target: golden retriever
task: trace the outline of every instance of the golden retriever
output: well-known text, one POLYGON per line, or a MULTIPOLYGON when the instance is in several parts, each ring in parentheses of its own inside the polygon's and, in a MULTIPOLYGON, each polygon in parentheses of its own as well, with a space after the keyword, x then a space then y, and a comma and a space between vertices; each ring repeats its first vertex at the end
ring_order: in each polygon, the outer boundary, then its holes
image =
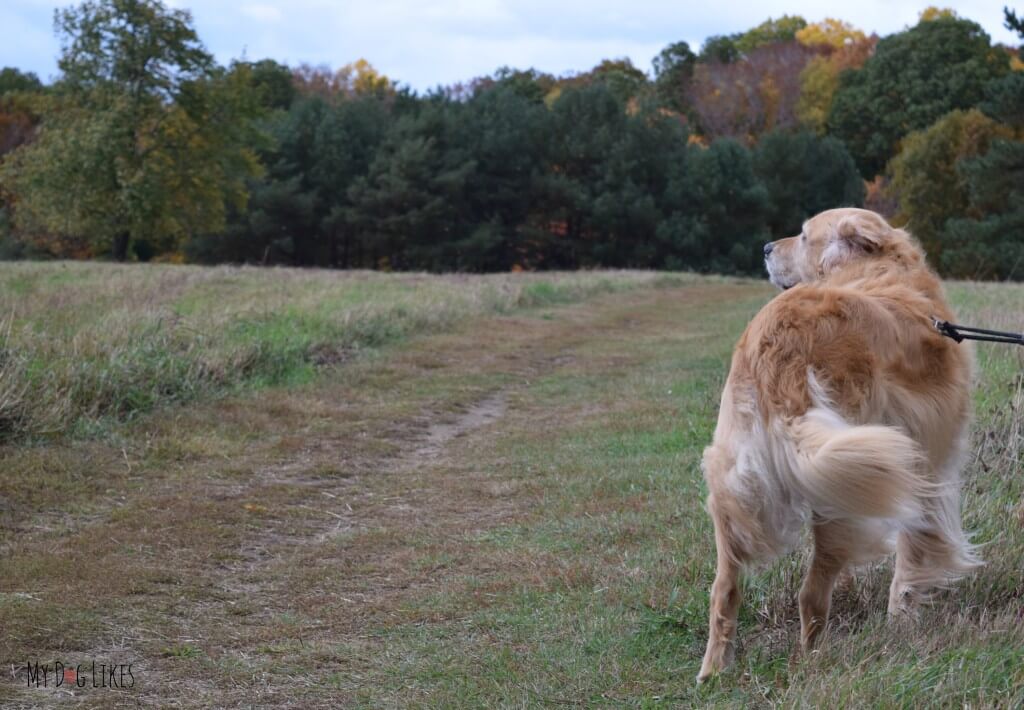
POLYGON ((871 211, 850 208, 826 211, 806 221, 800 235, 768 243, 764 249, 770 281, 784 290, 754 317, 735 348, 712 444, 704 451, 703 468, 709 491, 707 507, 714 524, 718 569, 711 589, 709 640, 697 682, 704 682, 733 660, 742 566, 767 562, 794 546, 806 520, 812 525, 814 552, 799 595, 802 647, 810 648, 826 626, 835 579, 849 565, 868 561, 895 550, 896 558, 888 605, 890 615, 911 612, 931 588, 961 576, 981 563, 961 527, 959 477, 965 453, 970 413, 971 349, 939 335, 930 319, 953 320, 938 277, 929 269, 918 242, 871 211))

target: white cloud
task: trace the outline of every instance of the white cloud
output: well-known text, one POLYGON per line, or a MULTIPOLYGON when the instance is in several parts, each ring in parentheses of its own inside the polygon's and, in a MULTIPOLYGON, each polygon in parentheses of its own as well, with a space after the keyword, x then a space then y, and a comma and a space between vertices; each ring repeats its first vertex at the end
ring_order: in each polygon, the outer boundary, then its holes
MULTIPOLYGON (((936 0, 863 0, 853 3, 830 0, 788 0, 687 3, 646 0, 561 0, 289 0, 264 0, 240 5, 225 0, 172 0, 175 6, 191 8, 199 35, 222 63, 245 54, 250 60, 268 57, 291 63, 305 62, 338 66, 362 57, 393 78, 420 90, 492 73, 498 66, 531 67, 555 73, 587 70, 604 58, 630 57, 641 69, 649 69, 652 57, 671 41, 686 40, 696 49, 706 36, 743 31, 770 17, 798 13, 813 22, 830 16, 848 20, 858 27, 885 35, 916 23, 919 11, 936 0)), ((0 4, 0 63, 37 71, 44 77, 55 73, 58 44, 52 33, 52 9, 74 1, 55 3, 38 0, 3 0, 0 4)), ((1015 35, 1002 27, 1002 5, 1009 0, 966 0, 952 3, 960 14, 981 23, 996 41, 1017 44, 1015 35)), ((945 7, 949 0, 934 3, 945 7)))

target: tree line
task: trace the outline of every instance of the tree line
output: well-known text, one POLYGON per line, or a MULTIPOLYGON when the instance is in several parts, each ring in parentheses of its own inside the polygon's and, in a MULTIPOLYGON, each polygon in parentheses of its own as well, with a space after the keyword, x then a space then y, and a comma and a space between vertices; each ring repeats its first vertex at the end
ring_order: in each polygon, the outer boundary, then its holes
MULTIPOLYGON (((945 274, 976 278, 1024 278, 1024 64, 1015 49, 994 45, 979 25, 948 10, 927 9, 913 28, 879 39, 833 18, 812 25, 793 15, 767 21, 743 33, 708 38, 697 53, 684 42, 671 43, 654 60, 651 76, 624 60, 605 60, 588 72, 557 77, 534 70, 500 69, 492 75, 419 94, 382 75, 364 60, 340 68, 288 67, 269 59, 218 66, 196 35, 189 13, 152 0, 90 0, 55 14, 62 45, 59 77, 49 86, 12 67, 0 72, 0 258, 96 258, 397 269, 488 271, 593 267, 640 267, 735 273, 759 273, 763 241, 798 232, 803 219, 825 208, 865 204, 910 227, 945 274)), ((1024 37, 1020 19, 1008 9, 1003 20, 1024 37)))

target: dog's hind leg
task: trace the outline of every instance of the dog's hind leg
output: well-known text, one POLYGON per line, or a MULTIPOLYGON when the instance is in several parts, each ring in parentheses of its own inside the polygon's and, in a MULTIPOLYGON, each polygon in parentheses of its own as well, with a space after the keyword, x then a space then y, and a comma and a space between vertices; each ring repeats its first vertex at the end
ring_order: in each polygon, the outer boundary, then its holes
POLYGON ((898 539, 894 574, 890 590, 888 613, 891 618, 903 615, 913 616, 919 603, 926 599, 933 588, 945 585, 969 572, 982 564, 971 546, 961 534, 951 539, 941 527, 935 526, 922 529, 905 530, 901 532, 898 539))
POLYGON ((801 623, 801 643, 805 651, 811 649, 827 625, 833 589, 837 578, 853 556, 851 547, 856 541, 858 532, 855 527, 840 521, 826 521, 816 517, 813 527, 814 539, 814 550, 811 564, 799 593, 799 604, 801 623))
POLYGON ((913 615, 916 607, 934 587, 942 586, 972 571, 983 564, 962 528, 960 512, 960 492, 958 482, 953 478, 939 494, 925 503, 927 511, 919 523, 900 532, 898 540, 894 575, 890 590, 888 612, 891 617, 899 615, 913 615))
POLYGON ((920 602, 926 597, 930 588, 942 581, 941 570, 936 569, 934 559, 946 556, 947 544, 933 529, 900 531, 898 540, 893 579, 890 588, 888 611, 890 618, 915 616, 920 602))

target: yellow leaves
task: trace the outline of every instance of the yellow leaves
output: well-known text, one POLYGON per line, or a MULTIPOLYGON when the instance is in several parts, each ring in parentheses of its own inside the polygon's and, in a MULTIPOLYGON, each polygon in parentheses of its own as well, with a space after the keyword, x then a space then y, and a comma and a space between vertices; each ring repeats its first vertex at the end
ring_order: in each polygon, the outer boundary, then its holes
POLYGON ((336 75, 340 86, 350 94, 361 95, 370 95, 387 92, 391 90, 393 83, 389 78, 378 71, 363 57, 346 65, 339 69, 336 75))
POLYGON ((935 6, 930 6, 922 11, 919 16, 919 23, 927 22, 945 18, 946 19, 956 19, 958 16, 955 10, 951 8, 939 8, 935 6))
POLYGON ((806 46, 826 45, 837 49, 847 45, 863 41, 867 38, 864 32, 855 28, 850 23, 834 18, 827 18, 820 22, 811 24, 796 32, 795 39, 806 46))
MULTIPOLYGON (((806 29, 816 28, 831 23, 832 31, 831 40, 823 43, 836 48, 831 53, 815 57, 805 67, 800 75, 801 91, 796 110, 797 115, 804 124, 819 133, 823 133, 834 95, 839 85, 839 75, 843 70, 861 67, 872 54, 877 41, 877 37, 865 37, 863 33, 840 21, 828 19, 806 29), (842 39, 842 44, 835 44, 842 39)), ((809 35, 800 41, 821 44, 815 37, 820 39, 823 35, 809 35)))
POLYGON ((348 64, 335 71, 326 66, 312 66, 304 63, 294 70, 293 75, 304 93, 330 97, 359 96, 390 93, 394 91, 394 82, 374 68, 366 59, 361 58, 348 64))
POLYGON ((253 503, 246 503, 242 506, 244 510, 253 513, 264 513, 268 512, 268 508, 262 505, 253 503))
POLYGON ((796 110, 797 114, 801 121, 818 133, 823 133, 831 102, 838 85, 839 68, 829 57, 819 56, 811 60, 801 73, 801 91, 796 110))

